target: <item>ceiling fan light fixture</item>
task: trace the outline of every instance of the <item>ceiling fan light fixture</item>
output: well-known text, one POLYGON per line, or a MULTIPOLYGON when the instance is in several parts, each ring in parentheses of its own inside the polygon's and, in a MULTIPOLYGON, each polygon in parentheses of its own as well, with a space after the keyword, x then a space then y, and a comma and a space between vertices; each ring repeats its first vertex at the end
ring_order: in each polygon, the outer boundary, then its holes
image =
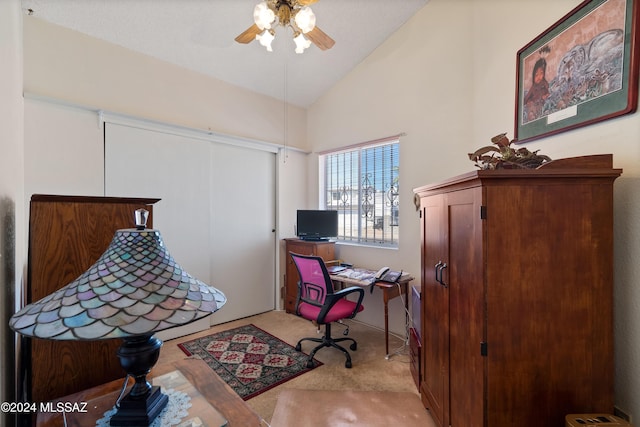
POLYGON ((267 29, 271 29, 271 25, 275 20, 275 14, 273 10, 269 7, 266 1, 262 1, 255 6, 254 11, 254 21, 257 26, 262 30, 267 29))
POLYGON ((316 17, 309 5, 319 0, 261 0, 254 8, 254 24, 236 37, 235 41, 242 44, 247 44, 257 39, 261 45, 266 47, 268 52, 272 52, 272 42, 275 37, 275 30, 279 26, 293 31, 293 38, 296 46, 295 53, 303 53, 312 43, 322 50, 326 50, 334 47, 335 41, 316 26, 316 17))
POLYGON ((311 45, 311 41, 306 38, 302 33, 299 33, 294 39, 296 46, 295 52, 298 54, 302 54, 303 53, 305 49, 309 48, 311 45))
POLYGON ((262 46, 266 47, 266 49, 269 53, 273 51, 272 46, 272 41, 273 41, 275 37, 272 30, 266 29, 268 30, 266 30, 260 34, 256 35, 256 40, 258 40, 262 46))
POLYGON ((297 27, 305 34, 310 31, 315 27, 316 19, 315 15, 311 8, 307 6, 304 6, 297 11, 294 20, 297 27))

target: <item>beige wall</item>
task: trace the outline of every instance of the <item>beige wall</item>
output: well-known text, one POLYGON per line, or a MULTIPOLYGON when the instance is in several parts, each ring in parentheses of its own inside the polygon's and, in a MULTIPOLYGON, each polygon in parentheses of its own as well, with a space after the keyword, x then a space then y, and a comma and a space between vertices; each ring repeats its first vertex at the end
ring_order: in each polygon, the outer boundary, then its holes
MULTIPOLYGON (((385 265, 413 273, 418 279, 414 283, 418 284, 420 271, 419 250, 420 245, 418 216, 414 206, 412 189, 441 177, 469 170, 469 163, 465 156, 467 148, 459 149, 473 138, 471 126, 467 126, 472 115, 472 107, 469 101, 472 90, 472 46, 466 42, 472 38, 472 10, 465 1, 431 2, 388 41, 381 46, 308 111, 309 140, 315 152, 405 132, 406 136, 400 138, 400 245, 398 250, 356 247, 343 245, 339 247, 339 257, 357 265, 375 268, 385 265)), ((383 326, 381 297, 375 293, 365 297, 366 310, 357 317, 371 324, 383 326)), ((317 204, 318 196, 317 156, 310 156, 310 204, 317 204)), ((390 302, 390 311, 393 315, 392 330, 403 331, 402 302, 397 299, 390 302)))
MULTIPOLYGON (((26 227, 22 219, 24 214, 23 165, 23 114, 22 85, 22 28, 20 4, 19 0, 0 1, 0 64, 2 62, 0 84, 0 245, 0 346, 1 350, 0 355, 0 402, 15 401, 15 334, 8 328, 8 319, 14 311, 20 297, 18 290, 22 282, 25 247, 22 242, 26 227)), ((14 419, 13 415, 2 413, 0 417, 0 425, 12 425, 14 419)))
MULTIPOLYGON (((408 134, 401 139, 401 222, 400 249, 396 251, 339 246, 340 257, 364 265, 389 265, 419 274, 419 223, 413 206, 411 189, 474 169, 466 154, 489 143, 492 136, 504 132, 513 137, 516 52, 578 4, 579 0, 431 0, 420 12, 313 106, 309 110, 309 140, 314 152, 403 132, 408 134)), ((640 262, 640 191, 640 115, 636 113, 530 143, 526 147, 557 158, 613 152, 615 167, 624 169, 623 176, 615 183, 615 301, 616 405, 640 418, 640 327, 640 262)), ((309 157, 311 203, 317 203, 317 156, 309 157)), ((367 308, 359 317, 373 316, 369 308, 377 302, 370 298, 364 302, 367 308)))
MULTIPOLYGON (((207 130, 279 144, 284 144, 284 129, 283 102, 266 96, 257 94, 147 56, 84 35, 25 15, 24 20, 24 93, 62 100, 90 107, 202 130, 207 130)), ((288 106, 288 144, 306 148, 306 111, 298 107, 288 106)))

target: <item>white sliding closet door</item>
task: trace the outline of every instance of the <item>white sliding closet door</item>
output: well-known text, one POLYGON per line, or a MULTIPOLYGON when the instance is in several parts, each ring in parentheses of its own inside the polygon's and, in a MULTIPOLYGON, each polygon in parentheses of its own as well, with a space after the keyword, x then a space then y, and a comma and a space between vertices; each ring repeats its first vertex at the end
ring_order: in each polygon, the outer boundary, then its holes
POLYGON ((267 152, 242 148, 156 131, 121 125, 105 123, 105 178, 106 196, 155 197, 163 199, 154 206, 154 227, 160 231, 171 254, 182 267, 193 276, 222 290, 229 300, 223 309, 208 318, 161 336, 166 339, 205 329, 211 324, 216 324, 274 309, 275 294, 275 233, 271 232, 275 219, 275 154, 267 152), (243 200, 251 198, 254 215, 247 211, 247 205, 243 200), (259 209, 255 209, 253 203, 259 204, 259 209))
POLYGON ((275 154, 248 148, 213 143, 212 157, 211 206, 212 223, 211 234, 212 256, 211 260, 212 276, 216 278, 216 284, 224 285, 223 289, 233 310, 220 310, 220 316, 214 315, 216 321, 227 321, 275 309, 275 154))

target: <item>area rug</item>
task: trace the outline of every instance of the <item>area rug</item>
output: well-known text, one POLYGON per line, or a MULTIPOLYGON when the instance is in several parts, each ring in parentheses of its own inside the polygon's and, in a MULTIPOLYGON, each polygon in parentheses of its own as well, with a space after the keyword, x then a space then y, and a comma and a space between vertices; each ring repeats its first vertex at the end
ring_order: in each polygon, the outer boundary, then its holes
POLYGON ((314 359, 314 365, 311 369, 307 367, 308 354, 296 351, 294 347, 281 340, 252 324, 243 326, 213 334, 178 344, 179 348, 187 355, 201 358, 241 397, 246 400, 256 396, 274 387, 322 365, 322 363, 314 359))

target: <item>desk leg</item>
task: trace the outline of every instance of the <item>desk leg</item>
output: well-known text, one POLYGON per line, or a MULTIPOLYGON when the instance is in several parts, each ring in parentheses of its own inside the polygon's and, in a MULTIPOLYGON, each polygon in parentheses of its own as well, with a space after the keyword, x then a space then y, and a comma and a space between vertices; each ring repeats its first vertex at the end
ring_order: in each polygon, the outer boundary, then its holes
MULTIPOLYGON (((404 282, 399 284, 400 288, 404 287, 404 289, 388 288, 382 288, 383 294, 385 321, 385 346, 386 354, 385 359, 389 360, 392 357, 389 353, 389 338, 388 315, 388 304, 389 300, 397 296, 401 296, 402 292, 404 292, 405 320, 405 325, 408 321, 408 307, 409 307, 408 303, 409 289, 408 282, 404 282)), ((407 344, 408 336, 405 336, 405 344, 407 344)))
POLYGON ((389 351, 389 339, 388 318, 388 302, 387 291, 386 289, 383 291, 384 295, 384 308, 385 330, 385 346, 386 354, 385 359, 389 359, 390 358, 389 351))

